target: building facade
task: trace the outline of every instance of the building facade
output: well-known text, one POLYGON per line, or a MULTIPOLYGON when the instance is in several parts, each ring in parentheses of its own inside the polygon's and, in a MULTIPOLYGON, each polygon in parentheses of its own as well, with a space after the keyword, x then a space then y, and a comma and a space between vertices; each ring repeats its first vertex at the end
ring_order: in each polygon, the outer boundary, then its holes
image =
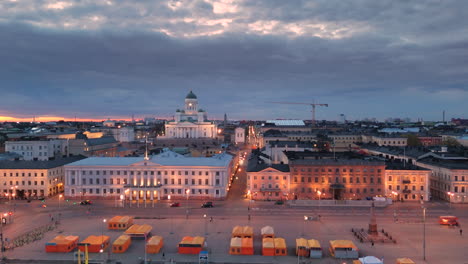
POLYGON ((247 187, 249 199, 258 200, 281 200, 289 198, 290 186, 290 174, 288 165, 280 164, 277 165, 255 164, 253 166, 249 166, 247 173, 247 187))
POLYGON ((430 186, 429 186, 431 171, 417 166, 409 165, 404 167, 400 165, 396 166, 389 165, 385 172, 385 177, 386 195, 395 200, 422 201, 429 201, 430 197, 430 186))
POLYGON ((319 194, 321 199, 334 199, 338 200, 349 199, 363 199, 370 197, 381 195, 385 195, 385 187, 384 183, 385 177, 385 163, 380 161, 352 160, 326 160, 304 159, 302 160, 290 160, 289 164, 291 175, 290 191, 295 199, 319 199, 319 194))
POLYGON ((246 129, 243 127, 237 127, 234 132, 235 132, 235 144, 243 144, 245 143, 246 135, 246 129))
POLYGON ((196 95, 191 91, 186 97, 185 100, 185 106, 184 110, 177 109, 174 120, 166 123, 165 128, 165 134, 163 138, 217 138, 217 126, 212 122, 207 120, 207 113, 203 110, 198 107, 198 100, 196 95))
POLYGON ((11 152, 16 153, 22 155, 24 160, 38 160, 45 161, 50 159, 48 158, 59 157, 66 154, 66 149, 67 147, 64 140, 27 140, 23 141, 5 141, 5 152, 11 152))
POLYGON ((99 157, 94 157, 86 159, 67 165, 65 169, 66 177, 65 196, 75 198, 93 197, 97 198, 118 198, 130 201, 150 201, 162 199, 201 199, 205 198, 216 199, 221 199, 226 196, 233 165, 233 156, 224 153, 210 157, 187 157, 165 149, 163 153, 149 158, 137 157, 115 157, 111 158, 99 157))
POLYGON ((64 182, 65 176, 64 165, 71 163, 84 158, 83 156, 74 156, 48 161, 0 161, 0 193, 3 198, 12 199, 18 199, 29 198, 27 199, 42 198, 51 196, 64 191, 64 182))

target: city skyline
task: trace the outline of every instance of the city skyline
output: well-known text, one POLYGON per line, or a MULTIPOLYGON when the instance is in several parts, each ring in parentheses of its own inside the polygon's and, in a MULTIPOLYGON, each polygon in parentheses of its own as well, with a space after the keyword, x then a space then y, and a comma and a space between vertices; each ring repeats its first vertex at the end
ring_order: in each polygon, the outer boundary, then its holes
POLYGON ((4 41, 0 45, 0 86, 2 90, 0 120, 27 121, 44 117, 73 120, 131 119, 132 114, 139 118, 147 116, 171 118, 175 110, 183 106, 183 98, 192 89, 199 98, 201 107, 209 112, 209 119, 222 119, 225 112, 233 120, 261 120, 281 118, 311 119, 310 107, 267 103, 273 101, 328 103, 329 108, 317 108, 317 120, 336 120, 344 113, 349 121, 375 117, 380 120, 395 117, 442 121, 442 111, 446 110, 446 119, 467 117, 465 103, 468 99, 466 62, 462 59, 467 50, 468 9, 459 1, 404 3, 365 1, 358 3, 346 3, 335 1, 258 1, 254 3, 226 0, 201 1, 166 1, 139 3, 106 1, 101 3, 82 1, 5 1, 0 4, 0 36, 4 41))

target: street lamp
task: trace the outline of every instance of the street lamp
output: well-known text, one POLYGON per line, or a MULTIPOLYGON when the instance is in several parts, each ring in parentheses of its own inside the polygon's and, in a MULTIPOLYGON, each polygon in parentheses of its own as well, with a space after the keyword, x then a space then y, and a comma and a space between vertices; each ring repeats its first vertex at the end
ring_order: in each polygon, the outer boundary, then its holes
POLYGON ((103 224, 101 228, 101 249, 100 251, 101 253, 104 252, 104 242, 103 244, 104 240, 103 234, 104 226, 106 225, 107 219, 103 219, 103 224))
POLYGON ((424 207, 422 207, 423 211, 423 258, 425 262, 426 258, 426 234, 425 230, 426 231, 425 227, 426 217, 426 208, 424 207))
POLYGON ((208 235, 207 230, 207 215, 205 214, 202 216, 204 217, 205 225, 205 235, 208 235))
POLYGON ((59 204, 59 210, 58 221, 60 221, 61 215, 61 199, 63 196, 61 193, 58 198, 59 204))
MULTIPOLYGON (((397 210, 394 210, 394 220, 396 223, 397 219, 397 215, 399 214, 399 205, 397 205, 397 210), (398 209, 398 214, 397 212, 398 209)), ((392 191, 392 193, 395 197, 395 201, 398 196, 398 193, 394 191, 392 191)))
POLYGON ((321 196, 322 192, 318 190, 317 189, 317 193, 319 197, 319 204, 318 211, 317 215, 319 216, 319 221, 320 219, 320 212, 321 200, 321 196))
POLYGON ((455 194, 451 192, 447 192, 447 193, 449 196, 449 208, 452 209, 452 198, 455 194))
POLYGON ((304 216, 304 219, 302 229, 302 236, 305 236, 305 224, 308 219, 308 216, 304 216))
POLYGON ((189 210, 188 207, 188 200, 190 191, 188 188, 186 191, 186 219, 188 219, 189 210))

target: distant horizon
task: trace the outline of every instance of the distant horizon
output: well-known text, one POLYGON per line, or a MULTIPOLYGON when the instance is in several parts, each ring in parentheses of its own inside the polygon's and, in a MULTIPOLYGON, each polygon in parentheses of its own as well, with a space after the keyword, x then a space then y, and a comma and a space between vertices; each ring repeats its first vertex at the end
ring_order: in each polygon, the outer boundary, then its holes
MULTIPOLYGON (((131 122, 132 118, 111 117, 103 118, 81 118, 69 117, 63 117, 35 116, 35 123, 57 122, 61 121, 68 122, 103 122, 107 120, 116 121, 131 122)), ((0 122, 4 123, 6 122, 33 123, 33 118, 19 118, 3 116, 0 116, 0 122)), ((228 121, 256 121, 279 120, 296 120, 311 121, 311 119, 280 118, 266 119, 231 119, 230 120, 228 116, 228 121)), ((408 117, 389 117, 382 120, 377 118, 371 117, 361 119, 351 120, 346 119, 346 121, 352 122, 361 121, 366 121, 374 119, 378 122, 385 122, 386 119, 399 119, 403 120, 408 117)), ((135 117, 134 120, 137 121, 144 121, 145 118, 154 118, 157 120, 173 120, 172 118, 152 116, 145 116, 143 117, 135 117)), ((339 122, 340 120, 317 119, 317 121, 339 122)), ((445 122, 449 122, 453 119, 465 119, 461 117, 446 118, 445 122)), ((421 121, 428 122, 443 122, 443 120, 423 120, 421 121)), ((224 121, 224 116, 223 118, 213 119, 208 119, 214 121, 224 121)), ((418 122, 418 118, 415 119, 411 118, 409 122, 418 122)))

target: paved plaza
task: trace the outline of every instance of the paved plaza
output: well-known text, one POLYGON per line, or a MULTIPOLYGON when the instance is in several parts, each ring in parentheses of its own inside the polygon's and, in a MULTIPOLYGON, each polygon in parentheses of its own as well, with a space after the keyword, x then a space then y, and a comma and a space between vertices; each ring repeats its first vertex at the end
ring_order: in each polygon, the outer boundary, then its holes
MULTIPOLYGON (((148 254, 147 258, 154 263, 170 263, 170 259, 177 263, 198 263, 198 256, 177 254, 177 245, 183 236, 207 236, 207 248, 210 253, 210 261, 217 263, 297 263, 298 259, 295 255, 295 239, 299 237, 318 239, 321 243, 325 257, 319 260, 308 260, 304 263, 352 263, 351 260, 338 260, 331 258, 328 249, 328 240, 347 239, 354 241, 360 252, 360 256, 372 255, 384 259, 386 263, 394 263, 397 257, 408 257, 419 263, 467 263, 468 241, 465 235, 460 236, 459 229, 440 226, 437 222, 437 215, 450 212, 459 214, 461 225, 466 222, 466 208, 462 206, 450 209, 443 205, 434 204, 428 207, 426 227, 426 261, 423 261, 423 226, 420 215, 420 210, 416 204, 394 205, 388 208, 376 210, 379 231, 383 228, 398 240, 396 244, 378 244, 360 243, 351 232, 351 228, 361 227, 366 229, 369 221, 369 208, 320 208, 321 220, 304 222, 303 215, 316 215, 318 208, 290 208, 286 206, 276 206, 269 202, 257 202, 249 211, 243 201, 228 203, 219 202, 215 208, 205 209, 199 208, 199 202, 195 201, 183 204, 181 208, 169 208, 167 203, 156 204, 154 208, 135 207, 115 208, 110 201, 101 201, 91 206, 80 206, 70 202, 62 204, 59 211, 57 203, 51 200, 46 208, 42 208, 39 201, 17 204, 13 222, 4 228, 5 237, 10 238, 50 222, 52 217, 56 220, 61 211, 61 220, 58 229, 46 233, 43 239, 4 253, 8 259, 29 260, 73 260, 73 253, 45 253, 45 243, 58 235, 76 235, 80 237, 80 241, 90 235, 109 235, 113 242, 123 231, 108 231, 103 221, 117 215, 131 215, 136 217, 135 224, 150 224, 153 228, 152 235, 164 236, 164 246, 160 254, 148 254), (255 234, 254 242, 255 256, 233 256, 228 254, 231 231, 235 225, 253 225, 255 234), (274 226, 277 237, 285 237, 290 256, 278 257, 261 257, 261 247, 260 228, 266 225, 274 226), (392 213, 398 206, 400 219, 396 223, 392 213), (213 218, 213 222, 203 217, 204 213, 213 218), (186 220, 186 208, 189 208, 189 216, 186 220), (251 221, 247 220, 250 213, 251 221), (163 260, 162 253, 166 256, 163 260)), ((100 261, 110 260, 114 263, 139 263, 144 256, 144 241, 133 241, 128 251, 120 254, 108 254, 109 248, 103 254, 90 254, 90 259, 100 261)))

